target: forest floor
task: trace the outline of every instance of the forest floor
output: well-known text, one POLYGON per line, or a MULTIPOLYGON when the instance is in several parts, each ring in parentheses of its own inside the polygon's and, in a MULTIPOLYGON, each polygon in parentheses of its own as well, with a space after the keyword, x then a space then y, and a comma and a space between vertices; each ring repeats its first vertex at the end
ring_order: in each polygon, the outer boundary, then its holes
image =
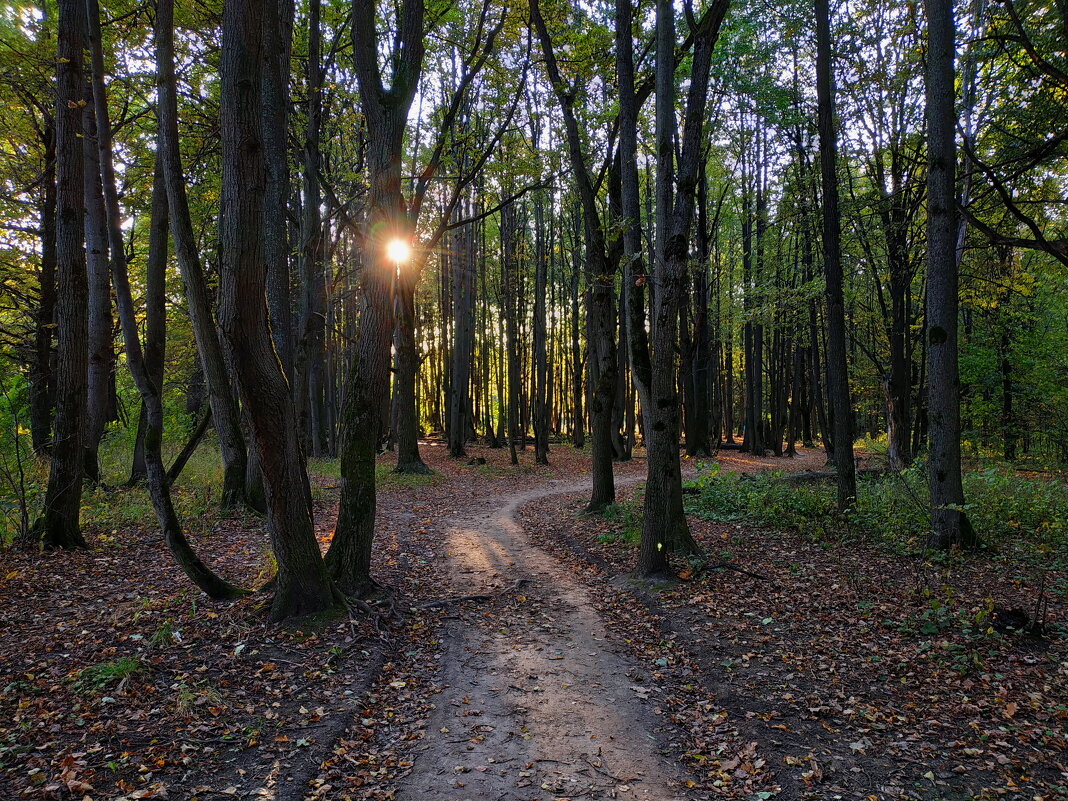
MULTIPOLYGON (((693 521, 711 563, 680 567, 685 580, 656 588, 632 581, 634 506, 626 501, 606 516, 579 516, 587 488, 588 456, 562 445, 553 448, 550 467, 533 466, 529 450, 513 468, 504 451, 478 450, 488 465, 449 461, 440 445, 427 444, 424 454, 434 477, 383 476, 375 573, 394 592, 396 617, 348 616, 282 629, 265 625, 265 595, 226 604, 205 603, 179 573, 150 524, 90 531, 91 551, 73 554, 0 553, 0 799, 409 799, 579 799, 1022 798, 1068 798, 1065 741, 1068 718, 1068 649, 1062 633, 1064 605, 1052 604, 1047 638, 1033 638, 963 625, 993 603, 1029 609, 1038 572, 979 557, 932 562, 844 542, 819 542, 795 533, 693 521)), ((207 561, 233 580, 255 587, 271 572, 265 534, 255 516, 219 517, 195 539, 207 561)), ((823 453, 805 450, 794 460, 719 454, 722 470, 819 470, 823 453)), ((336 511, 336 480, 324 472, 315 487, 319 536, 327 544, 336 511)), ((616 466, 621 500, 640 492, 644 460, 616 466)))

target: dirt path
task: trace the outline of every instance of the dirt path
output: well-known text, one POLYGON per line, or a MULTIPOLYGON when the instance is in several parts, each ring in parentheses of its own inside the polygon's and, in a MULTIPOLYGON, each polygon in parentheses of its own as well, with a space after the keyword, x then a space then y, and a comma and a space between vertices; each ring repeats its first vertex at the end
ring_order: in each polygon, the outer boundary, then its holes
MULTIPOLYGON (((533 798, 629 798, 647 801, 681 800, 680 769, 658 753, 654 732, 658 719, 646 705, 649 694, 634 663, 607 639, 605 628, 588 595, 557 559, 536 544, 538 532, 525 532, 515 519, 517 510, 528 502, 586 488, 588 482, 553 481, 549 486, 514 495, 504 508, 475 508, 458 513, 450 521, 444 548, 449 567, 449 594, 493 593, 526 579, 521 589, 489 607, 464 608, 448 627, 441 690, 422 750, 417 752, 413 770, 400 786, 397 799, 491 799, 495 801, 528 801, 533 798)), ((619 484, 639 482, 643 474, 617 478, 619 484)))

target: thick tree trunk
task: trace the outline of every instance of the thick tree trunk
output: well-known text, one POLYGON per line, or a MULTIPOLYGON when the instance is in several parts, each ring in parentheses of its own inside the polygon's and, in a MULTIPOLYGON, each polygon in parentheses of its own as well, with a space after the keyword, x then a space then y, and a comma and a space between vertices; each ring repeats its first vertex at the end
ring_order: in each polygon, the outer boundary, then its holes
POLYGON ((398 273, 394 303, 396 332, 395 341, 397 349, 396 393, 397 413, 395 434, 397 446, 397 463, 394 469, 396 473, 428 474, 432 472, 423 461, 419 452, 419 412, 416 397, 416 386, 420 362, 416 341, 415 290, 422 262, 397 265, 398 273))
POLYGON ((844 510, 852 505, 856 497, 855 465, 853 451, 853 417, 848 384, 842 267, 840 252, 841 235, 838 202, 837 163, 837 139, 834 116, 835 93, 832 66, 828 0, 815 0, 817 43, 817 70, 818 122, 820 141, 820 159, 823 196, 823 241, 827 310, 827 359, 829 392, 834 420, 834 455, 837 479, 839 509, 844 510))
POLYGON ((292 396, 271 340, 266 303, 266 265, 264 257, 262 224, 267 178, 264 158, 262 109, 263 21, 266 14, 278 12, 265 0, 233 0, 225 6, 221 68, 222 210, 220 216, 220 323, 263 472, 267 509, 267 527, 278 568, 270 617, 275 621, 323 612, 334 605, 335 597, 315 536, 309 485, 292 396))
POLYGON ((589 405, 591 436, 591 454, 592 496, 586 508, 587 512, 599 511, 615 501, 613 429, 613 410, 616 392, 616 347, 614 339, 616 325, 614 275, 601 273, 592 265, 587 264, 587 281, 590 288, 587 312, 587 340, 589 344, 589 373, 592 390, 589 405))
POLYGON ((676 174, 674 144, 677 128, 675 113, 675 42, 674 11, 670 0, 657 1, 656 80, 657 224, 654 312, 650 344, 644 323, 644 304, 639 289, 648 283, 641 262, 640 211, 637 165, 637 103, 635 97, 631 22, 633 8, 628 0, 617 0, 617 66, 620 96, 620 152, 626 269, 624 279, 628 292, 631 362, 644 416, 648 474, 637 569, 640 576, 657 576, 669 571, 668 553, 699 553, 683 511, 679 446, 679 405, 676 355, 679 314, 689 255, 689 238, 693 217, 712 51, 728 4, 719 1, 707 9, 694 30, 694 48, 687 105, 676 174))
POLYGON ((564 120, 569 160, 579 198, 584 235, 585 265, 587 280, 587 340, 589 348, 590 403, 589 410, 592 438, 592 494, 586 511, 598 511, 615 501, 612 431, 616 373, 614 265, 611 261, 592 179, 582 151, 582 140, 574 108, 575 97, 568 89, 561 76, 550 35, 536 0, 532 0, 530 7, 532 21, 537 31, 552 86, 560 104, 564 120))
POLYGON ((184 283, 189 315, 203 370, 222 457, 224 470, 222 504, 225 509, 243 502, 246 473, 246 452, 240 417, 212 313, 210 300, 191 221, 179 146, 177 93, 174 60, 173 0, 156 0, 156 36, 158 112, 160 127, 160 146, 163 156, 171 233, 179 267, 184 283))
MULTIPOLYGON (((294 9, 293 0, 279 0, 276 13, 268 13, 264 21, 264 34, 267 45, 263 89, 264 152, 267 171, 267 192, 265 200, 263 225, 265 258, 267 263, 267 296, 273 342, 285 375, 292 386, 294 379, 294 354, 287 205, 290 193, 287 133, 287 124, 290 95, 289 81, 294 9)), ((318 32, 314 23, 309 25, 309 78, 313 63, 318 70, 317 60, 311 57, 312 41, 318 47, 318 32)), ((318 17, 319 0, 310 0, 309 16, 318 17)))
MULTIPOLYGON (((580 294, 579 287, 581 272, 579 265, 579 256, 576 251, 572 268, 570 287, 571 292, 570 337, 570 348, 572 379, 571 390, 572 425, 571 433, 573 447, 582 450, 585 446, 584 397, 584 369, 580 336, 580 294)), ((578 234, 576 229, 575 242, 577 251, 578 234)))
POLYGON ((86 406, 88 355, 87 344, 87 281, 84 242, 84 166, 82 108, 86 98, 83 65, 85 7, 81 0, 58 0, 57 110, 56 114, 57 240, 57 296, 56 311, 57 351, 55 372, 56 408, 49 474, 42 519, 35 527, 42 535, 44 548, 82 548, 87 545, 80 530, 80 506, 84 470, 83 431, 86 406))
POLYGON ((927 215, 928 271, 926 326, 929 366, 928 400, 930 452, 929 463, 932 527, 927 542, 928 547, 942 549, 974 545, 974 533, 965 513, 961 471, 959 378, 957 356, 958 308, 958 280, 956 255, 955 45, 955 26, 952 0, 926 0, 928 36, 926 100, 928 144, 928 211, 927 215))
POLYGON ((518 296, 517 275, 519 271, 519 227, 515 205, 510 203, 501 210, 500 228, 502 259, 501 265, 502 295, 504 299, 504 317, 507 339, 507 433, 511 465, 518 464, 517 451, 521 434, 521 377, 520 348, 518 326, 518 296))

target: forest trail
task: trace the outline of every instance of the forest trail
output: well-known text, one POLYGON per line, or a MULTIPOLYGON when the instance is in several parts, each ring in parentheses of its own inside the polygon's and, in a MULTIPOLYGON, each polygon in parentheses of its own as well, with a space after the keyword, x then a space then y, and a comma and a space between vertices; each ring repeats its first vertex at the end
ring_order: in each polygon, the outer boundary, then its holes
MULTIPOLYGON (((588 594, 562 563, 536 544, 537 533, 525 531, 516 520, 516 511, 529 502, 588 489, 588 482, 554 480, 550 485, 513 495, 504 507, 461 510, 449 522, 446 544, 450 594, 496 593, 526 581, 514 592, 501 598, 512 616, 502 618, 480 606, 461 609, 447 626, 442 685, 424 743, 416 753, 413 772, 401 782, 397 799, 427 799, 515 801, 537 798, 624 798, 654 801, 681 799, 678 767, 658 753, 654 731, 656 718, 642 703, 648 693, 636 665, 609 638, 588 594)), ((644 480, 644 474, 617 477, 617 486, 644 480)))

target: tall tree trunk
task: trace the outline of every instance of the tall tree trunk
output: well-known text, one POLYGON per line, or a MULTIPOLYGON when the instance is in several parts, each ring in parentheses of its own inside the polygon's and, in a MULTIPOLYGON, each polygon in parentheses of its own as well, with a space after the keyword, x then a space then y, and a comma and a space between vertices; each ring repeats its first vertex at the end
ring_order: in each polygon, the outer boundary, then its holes
POLYGON ((834 455, 836 468, 839 510, 844 510, 852 505, 856 497, 855 464, 853 450, 853 417, 848 383, 842 266, 840 252, 841 229, 838 202, 837 161, 837 139, 834 115, 835 91, 832 71, 829 8, 829 0, 815 0, 817 44, 817 84, 821 174, 823 195, 823 241, 827 312, 827 358, 829 393, 834 420, 834 455))
MULTIPOLYGON (((101 180, 97 124, 93 102, 87 102, 83 108, 83 129, 85 224, 88 302, 88 356, 87 395, 84 448, 86 478, 95 484, 100 481, 98 452, 110 411, 110 390, 114 360, 108 237, 108 228, 101 180)), ((92 87, 87 85, 86 98, 92 101, 92 87)))
POLYGON ((584 384, 583 380, 584 370, 580 334, 580 280, 581 274, 578 249, 579 237, 578 229, 579 219, 576 213, 575 218, 574 247, 575 251, 571 270, 570 291, 571 312, 570 317, 570 347, 572 379, 571 391, 572 425, 572 443, 575 448, 582 450, 585 446, 585 428, 583 408, 584 394, 584 384))
POLYGON ((337 524, 326 559, 330 574, 345 593, 365 594, 375 588, 370 571, 376 505, 375 458, 384 425, 387 398, 381 388, 389 386, 391 325, 389 296, 391 278, 398 267, 386 258, 386 245, 392 238, 411 239, 401 187, 402 142, 406 119, 415 93, 422 64, 424 6, 422 0, 403 0, 397 15, 397 42, 406 57, 394 63, 391 88, 385 90, 378 60, 378 41, 373 23, 375 7, 371 0, 353 0, 353 58, 363 109, 367 119, 366 165, 369 184, 365 238, 364 266, 361 272, 362 303, 355 356, 352 363, 341 421, 341 491, 337 524))
POLYGON ((39 301, 34 323, 34 352, 30 372, 30 422, 31 444, 35 454, 44 455, 49 451, 51 444, 54 379, 52 370, 53 332, 55 327, 57 247, 56 236, 57 212, 56 161, 56 126, 54 116, 48 115, 42 124, 41 136, 44 153, 40 210, 41 252, 38 280, 39 288, 39 301))
POLYGON ((54 433, 50 455, 50 467, 42 519, 35 527, 42 535, 44 548, 85 548, 86 544, 80 529, 80 506, 84 470, 83 431, 86 406, 88 353, 87 346, 87 281, 84 242, 84 165, 82 112, 85 96, 83 65, 85 7, 81 0, 58 0, 58 31, 56 141, 57 217, 57 299, 56 308, 57 352, 55 372, 56 391, 54 433))
POLYGON ((537 0, 530 2, 531 19, 537 31, 550 80, 563 114, 569 158, 582 214, 587 285, 587 335, 591 389, 589 404, 592 440, 592 492, 587 512, 600 511, 615 500, 612 433, 616 375, 615 316, 615 266, 611 263, 593 182, 582 151, 582 140, 574 108, 575 96, 564 83, 549 34, 537 0))
POLYGON ((929 433, 929 475, 932 527, 927 542, 928 547, 941 549, 974 545, 974 532, 965 513, 961 471, 959 378, 957 356, 958 308, 958 282, 956 248, 955 44, 955 27, 952 0, 926 0, 928 39, 926 102, 928 145, 928 211, 927 215, 928 269, 926 332, 929 365, 928 392, 929 433))
POLYGON ((264 16, 278 10, 264 0, 231 0, 224 9, 221 72, 222 206, 220 217, 220 324, 248 416, 263 475, 267 506, 267 527, 278 568, 270 617, 274 621, 322 612, 334 606, 334 595, 315 536, 309 482, 301 449, 293 399, 271 340, 266 303, 266 268, 261 227, 267 180, 263 140, 262 81, 264 16))
POLYGON ((535 232, 536 240, 533 327, 534 373, 534 413, 533 417, 535 460, 537 464, 548 465, 549 435, 549 414, 547 389, 548 371, 546 332, 546 305, 548 261, 544 201, 544 193, 539 193, 535 200, 535 232))
POLYGON ((243 502, 246 473, 246 453, 240 418, 213 315, 206 282, 191 221, 179 146, 177 87, 174 64, 173 0, 156 0, 156 34, 158 114, 160 123, 160 148, 163 154, 171 233, 179 267, 184 283, 189 315, 204 375, 223 462, 222 506, 231 507, 243 502))
MULTIPOLYGON (((166 344, 166 271, 169 241, 168 229, 169 225, 166 191, 163 178, 161 153, 157 150, 153 184, 148 251, 146 263, 144 363, 148 378, 155 389, 162 395, 166 344)), ((145 454, 145 436, 148 424, 147 404, 142 401, 129 483, 134 484, 148 476, 145 454)))
MULTIPOLYGON (((267 44, 263 88, 264 152, 267 171, 267 192, 265 200, 263 225, 265 258, 267 263, 267 294, 272 336, 275 348, 284 373, 291 385, 294 381, 294 354, 287 205, 290 193, 287 129, 290 90, 289 86, 294 7, 293 0, 279 0, 276 13, 268 13, 264 21, 264 36, 267 44)), ((318 47, 318 34, 315 24, 309 24, 309 52, 313 38, 318 47)), ((309 17, 318 15, 319 0, 310 0, 309 17)), ((313 62, 318 70, 317 60, 309 55, 309 78, 313 62)))
POLYGON ((394 469, 396 473, 427 474, 432 472, 423 461, 419 452, 418 441, 420 420, 416 389, 420 362, 416 339, 415 291, 419 276, 421 263, 397 264, 398 276, 395 286, 394 308, 395 316, 395 346, 397 350, 396 391, 397 414, 395 434, 397 445, 397 463, 394 469))
POLYGON ((692 225, 712 52, 728 3, 716 2, 707 9, 694 30, 694 51, 676 176, 673 147, 677 128, 675 113, 675 39, 674 10, 670 0, 657 1, 656 67, 657 236, 655 256, 657 289, 653 301, 654 312, 650 344, 644 323, 644 303, 639 289, 648 284, 641 262, 639 182, 637 171, 637 105, 634 88, 633 46, 631 27, 633 8, 628 0, 617 0, 616 38, 620 96, 620 155, 626 267, 624 281, 628 291, 630 349, 635 383, 643 410, 647 456, 647 483, 637 569, 640 576, 662 575, 669 570, 668 552, 696 553, 700 550, 691 535, 683 508, 679 446, 679 405, 676 355, 679 314, 688 264, 690 229, 692 225))
POLYGON ((309 7, 307 82, 308 86, 307 119, 303 157, 304 161, 301 236, 301 273, 303 292, 297 393, 301 396, 297 408, 304 411, 309 455, 317 457, 322 456, 326 449, 324 390, 326 292, 321 211, 321 194, 319 178, 320 160, 320 134, 322 107, 322 79, 320 61, 320 0, 311 0, 309 7))
POLYGON ((458 458, 467 456, 465 448, 471 417, 469 417, 471 374, 474 352, 475 276, 474 227, 470 224, 458 230, 453 236, 451 263, 450 289, 453 321, 453 342, 451 364, 448 440, 450 456, 458 458))
POLYGON ((507 431, 511 464, 518 464, 517 451, 521 434, 521 378, 520 349, 518 326, 518 293, 519 226, 514 203, 508 203, 501 211, 500 227, 502 259, 501 263, 502 293, 504 300, 504 317, 507 339, 507 408, 508 422, 507 431))

